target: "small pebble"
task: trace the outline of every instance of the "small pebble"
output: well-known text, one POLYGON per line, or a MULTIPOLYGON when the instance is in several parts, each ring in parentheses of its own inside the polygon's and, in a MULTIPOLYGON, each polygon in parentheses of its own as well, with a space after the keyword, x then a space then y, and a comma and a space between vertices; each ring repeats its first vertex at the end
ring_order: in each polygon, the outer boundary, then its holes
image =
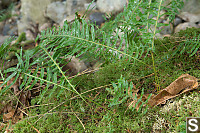
POLYGON ((175 27, 184 21, 180 18, 178 17, 177 16, 174 20, 174 25, 175 27))
POLYGON ((96 13, 92 13, 89 17, 89 19, 92 23, 96 23, 96 25, 100 25, 105 22, 105 13, 95 12, 96 13))

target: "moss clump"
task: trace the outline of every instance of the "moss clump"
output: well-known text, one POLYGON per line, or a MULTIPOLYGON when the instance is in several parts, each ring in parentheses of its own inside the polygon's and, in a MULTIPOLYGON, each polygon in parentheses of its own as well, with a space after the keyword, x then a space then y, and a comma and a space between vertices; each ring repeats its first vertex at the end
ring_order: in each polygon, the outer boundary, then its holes
POLYGON ((182 30, 174 35, 177 37, 198 37, 200 33, 200 28, 196 28, 192 27, 194 28, 186 28, 186 30, 182 30))

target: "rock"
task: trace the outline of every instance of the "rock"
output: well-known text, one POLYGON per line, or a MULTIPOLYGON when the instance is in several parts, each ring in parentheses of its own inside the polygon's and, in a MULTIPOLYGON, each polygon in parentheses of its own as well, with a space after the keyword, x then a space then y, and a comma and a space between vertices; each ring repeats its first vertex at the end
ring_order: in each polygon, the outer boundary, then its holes
MULTIPOLYGON (((104 13, 97 12, 97 10, 88 10, 86 13, 86 10, 80 10, 82 11, 78 11, 78 15, 81 17, 83 17, 84 14, 84 18, 86 22, 90 21, 94 23, 96 20, 97 24, 101 24, 101 23, 105 22, 105 20, 103 16, 107 17, 106 18, 108 17, 104 15, 106 14, 104 13)), ((68 16, 59 24, 62 28, 64 23, 66 21, 69 23, 73 22, 75 20, 76 16, 77 15, 73 14, 68 16)), ((108 18, 109 20, 109 17, 108 18)))
MULTIPOLYGON (((184 30, 188 27, 189 28, 194 27, 198 28, 200 26, 198 25, 200 21, 200 1, 198 0, 183 0, 184 4, 183 8, 180 11, 179 9, 179 13, 174 20, 175 33, 181 31, 179 30, 184 30), (187 23, 184 23, 185 22, 187 23)), ((166 6, 173 0, 165 0, 163 5, 166 6)))
POLYGON ((105 19, 105 13, 97 12, 92 13, 89 17, 89 20, 93 23, 97 24, 95 25, 100 25, 105 22, 106 17, 105 19))
POLYGON ((86 11, 87 9, 90 10, 96 10, 96 2, 91 3, 93 4, 89 3, 85 3, 84 5, 86 11), (90 4, 91 4, 91 5, 90 6, 90 4))
POLYGON ((167 26, 163 26, 158 29, 162 30, 160 32, 161 35, 165 35, 172 34, 173 30, 173 28, 171 24, 167 26))
MULTIPOLYGON (((199 9, 200 5, 200 1, 198 0, 182 0, 184 1, 184 5, 182 9, 180 11, 180 15, 178 15, 179 17, 186 21, 191 22, 196 22, 200 21, 200 7, 199 9)), ((170 1, 171 3, 171 0, 166 0, 163 5, 165 5, 169 4, 170 1)))
POLYGON ((61 23, 58 24, 60 25, 58 26, 63 27, 65 21, 67 21, 69 23, 73 22, 75 19, 76 15, 74 14, 72 15, 70 15, 63 19, 61 23))
POLYGON ((186 12, 194 14, 200 14, 200 1, 198 0, 184 0, 184 6, 181 10, 181 12, 186 12))
POLYGON ((102 12, 107 13, 111 13, 109 12, 115 13, 123 10, 123 9, 126 4, 126 0, 97 0, 97 8, 102 12))
POLYGON ((166 13, 166 11, 165 10, 161 10, 160 13, 161 18, 160 16, 161 21, 162 20, 165 20, 167 16, 166 13))
POLYGON ((66 2, 54 2, 52 3, 47 6, 46 15, 48 17, 55 22, 58 23, 62 22, 62 20, 66 17, 67 17, 68 14, 66 8, 67 10, 66 2))
POLYGON ((4 42, 5 40, 9 38, 9 36, 4 36, 0 35, 0 47, 4 42))
POLYGON ((46 8, 49 4, 55 1, 60 1, 58 0, 21 0, 21 13, 22 17, 21 20, 18 21, 18 34, 22 34, 21 33, 26 31, 26 29, 30 28, 30 24, 28 23, 32 22, 35 23, 39 23, 39 27, 40 26, 45 23, 49 21, 48 20, 44 15, 46 8))
POLYGON ((5 24, 5 21, 1 21, 0 24, 0 33, 1 35, 5 24))
MULTIPOLYGON (((200 1, 198 0, 183 0, 184 4, 183 8, 179 11, 182 12, 187 12, 191 13, 198 14, 200 13, 200 7, 199 9, 200 5, 200 1)), ((172 0, 166 0, 163 2, 163 6, 167 6, 172 0)))
MULTIPOLYGON (((87 69, 87 68, 84 62, 79 59, 74 56, 72 56, 71 61, 67 64, 63 66, 62 64, 60 65, 64 67, 62 67, 62 71, 65 71, 63 72, 67 71, 67 73, 71 76, 78 74, 78 73, 83 71, 87 69)), ((69 58, 65 61, 67 62, 71 59, 69 58)))
POLYGON ((185 30, 186 28, 190 28, 195 27, 196 28, 200 28, 200 26, 197 25, 197 24, 190 22, 184 22, 186 23, 179 24, 175 29, 175 33, 179 32, 181 30, 185 30))
POLYGON ((40 32, 44 30, 47 30, 49 27, 50 29, 52 24, 50 23, 44 23, 44 24, 40 26, 39 30, 40 32))
POLYGON ((34 36, 30 30, 26 30, 25 33, 27 41, 28 40, 35 40, 34 36))
POLYGON ((175 27, 184 21, 179 17, 177 15, 173 21, 174 25, 174 27, 175 27))
POLYGON ((6 20, 3 28, 2 33, 4 35, 8 35, 13 36, 17 35, 17 31, 18 31, 17 27, 17 23, 16 20, 8 19, 10 20, 6 20))
POLYGON ((191 22, 195 23, 200 21, 200 12, 199 14, 195 14, 187 12, 181 12, 178 16, 184 20, 184 21, 191 22))
MULTIPOLYGON (((62 27, 63 27, 64 22, 67 21, 69 23, 73 22, 75 20, 76 16, 77 15, 73 14, 71 15, 70 15, 63 19, 63 21, 59 24, 61 28, 62 27)), ((80 16, 81 18, 84 14, 86 17, 84 18, 87 22, 89 19, 88 18, 89 14, 88 13, 92 13, 94 11, 92 10, 93 11, 88 11, 87 13, 86 15, 86 10, 81 10, 83 11, 78 11, 78 13, 80 16)))
POLYGON ((200 28, 200 21, 196 23, 200 28))
POLYGON ((3 30, 2 34, 5 35, 9 35, 9 31, 11 30, 12 25, 8 24, 5 24, 3 28, 3 30))
POLYGON ((170 24, 167 26, 163 26, 159 27, 159 30, 161 30, 160 33, 162 35, 168 35, 173 33, 173 26, 169 21, 169 19, 165 20, 163 20, 164 25, 165 24, 170 24))
POLYGON ((31 27, 28 25, 28 21, 27 23, 20 20, 17 21, 18 35, 19 35, 23 32, 27 32, 25 31, 29 28, 27 27, 31 27))
POLYGON ((86 0, 67 0, 67 7, 66 7, 68 15, 71 15, 78 11, 84 10, 85 9, 84 4, 89 2, 86 0))

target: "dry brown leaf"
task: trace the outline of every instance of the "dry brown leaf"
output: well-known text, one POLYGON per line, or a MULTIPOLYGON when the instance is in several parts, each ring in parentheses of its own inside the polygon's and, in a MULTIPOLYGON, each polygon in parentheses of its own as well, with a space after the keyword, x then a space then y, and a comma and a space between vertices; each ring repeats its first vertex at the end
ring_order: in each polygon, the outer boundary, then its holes
POLYGON ((3 115, 3 121, 5 122, 13 118, 15 111, 15 109, 13 109, 8 113, 3 115))
POLYGON ((2 113, 6 113, 11 111, 12 109, 12 105, 13 105, 12 101, 11 101, 6 104, 5 101, 2 101, 1 104, 3 108, 1 109, 0 110, 0 115, 2 113))
POLYGON ((173 82, 167 87, 159 92, 159 94, 155 96, 150 98, 148 104, 152 107, 166 102, 166 100, 170 99, 192 90, 198 87, 198 85, 197 78, 194 77, 188 74, 184 74, 182 75, 177 79, 173 82))
MULTIPOLYGON (((16 81, 10 88, 13 88, 14 90, 14 94, 15 94, 19 91, 18 87, 19 87, 21 83, 21 79, 19 77, 16 81)), ((15 77, 12 77, 7 83, 7 86, 9 86, 15 79, 15 77)), ((5 84, 4 86, 0 87, 0 90, 4 87, 6 86, 5 84)), ((2 81, 1 83, 3 83, 2 81)))

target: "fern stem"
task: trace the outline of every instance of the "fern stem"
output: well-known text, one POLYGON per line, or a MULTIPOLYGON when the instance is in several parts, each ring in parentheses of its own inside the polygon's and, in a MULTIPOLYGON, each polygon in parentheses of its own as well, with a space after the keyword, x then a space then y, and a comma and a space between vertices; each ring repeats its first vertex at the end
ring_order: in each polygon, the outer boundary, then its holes
POLYGON ((159 4, 157 17, 155 25, 154 34, 153 33, 152 47, 151 55, 152 57, 153 67, 155 75, 155 81, 157 85, 157 90, 159 91, 160 90, 160 86, 158 82, 159 82, 158 79, 157 73, 156 70, 154 56, 153 51, 154 47, 154 43, 156 31, 157 26, 160 13, 161 8, 162 0, 160 0, 160 3, 159 4))
POLYGON ((52 38, 52 36, 57 37, 68 37, 80 40, 91 43, 98 45, 100 45, 104 47, 108 48, 122 54, 127 56, 133 59, 138 61, 138 62, 142 63, 147 66, 149 66, 149 65, 138 59, 134 57, 119 50, 106 45, 103 45, 103 44, 91 41, 90 41, 86 39, 81 38, 69 35, 51 35, 52 38))
POLYGON ((45 50, 47 49, 44 49, 44 48, 40 46, 46 53, 51 59, 57 67, 61 73, 64 77, 65 79, 76 93, 89 105, 91 104, 87 103, 87 101, 82 97, 71 83, 67 78, 59 66, 49 53, 45 50))

